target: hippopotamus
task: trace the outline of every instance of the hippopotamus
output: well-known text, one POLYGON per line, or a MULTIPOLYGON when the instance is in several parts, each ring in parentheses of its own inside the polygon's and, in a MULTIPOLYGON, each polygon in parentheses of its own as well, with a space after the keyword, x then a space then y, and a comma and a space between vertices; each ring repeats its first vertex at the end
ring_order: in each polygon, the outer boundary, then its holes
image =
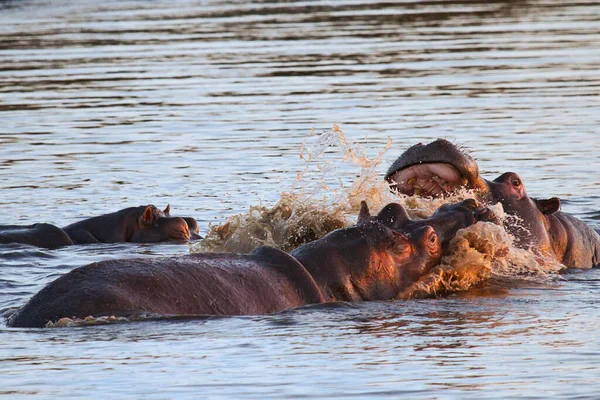
POLYGON ((112 260, 98 262, 75 269, 47 285, 8 319, 8 325, 15 327, 43 327, 50 321, 56 321, 62 318, 84 318, 88 316, 128 316, 144 314, 177 315, 245 315, 268 314, 304 305, 338 301, 350 302, 393 299, 403 290, 439 263, 442 256, 442 245, 435 228, 429 225, 415 226, 403 233, 396 230, 406 221, 406 211, 398 204, 389 204, 377 215, 371 216, 364 201, 356 225, 334 231, 289 253, 267 246, 260 247, 248 254, 220 253, 198 253, 169 258, 112 260))
POLYGON ((530 248, 540 253, 553 257, 568 268, 591 268, 600 265, 600 234, 575 217, 560 211, 561 203, 559 198, 540 199, 530 198, 520 177, 515 172, 507 172, 492 181, 480 177, 477 162, 462 148, 444 139, 439 139, 431 143, 424 145, 420 143, 409 148, 394 162, 386 173, 385 178, 393 189, 408 195, 438 196, 449 194, 463 188, 472 189, 478 199, 489 204, 501 203, 506 213, 515 217, 520 221, 515 223, 515 218, 504 221, 505 228, 515 236, 517 245, 523 248, 530 248))
POLYGON ((56 248, 75 244, 131 242, 140 243, 151 243, 169 241, 186 241, 200 239, 198 233, 198 225, 195 219, 190 217, 170 217, 170 205, 163 212, 151 204, 146 206, 132 207, 115 212, 83 220, 62 228, 46 223, 40 223, 26 226, 12 225, 0 225, 0 244, 19 243, 48 248, 56 248))
POLYGON ((73 245, 73 242, 67 233, 57 226, 47 223, 36 223, 36 224, 24 226, 14 225, 0 225, 0 243, 4 244, 13 243, 20 243, 45 248, 52 249, 64 246, 73 245))
MULTIPOLYGON (((62 228, 70 237, 74 244, 97 243, 136 242, 140 243, 173 240, 186 241, 199 238, 194 232, 191 233, 187 222, 183 218, 166 216, 170 214, 170 205, 163 211, 152 205, 143 205, 136 207, 130 207, 111 213, 90 218, 74 223, 62 228)), ((197 224, 193 218, 187 218, 194 223, 194 228, 197 229, 197 224)))
POLYGON ((472 225, 479 221, 489 221, 493 219, 490 210, 474 199, 467 199, 460 202, 452 204, 448 203, 441 206, 428 218, 411 220, 405 210, 401 206, 397 205, 395 207, 400 209, 395 210, 396 217, 393 225, 395 230, 406 233, 411 232, 418 228, 428 225, 432 226, 437 233, 444 249, 446 249, 450 241, 455 235, 457 231, 472 225))

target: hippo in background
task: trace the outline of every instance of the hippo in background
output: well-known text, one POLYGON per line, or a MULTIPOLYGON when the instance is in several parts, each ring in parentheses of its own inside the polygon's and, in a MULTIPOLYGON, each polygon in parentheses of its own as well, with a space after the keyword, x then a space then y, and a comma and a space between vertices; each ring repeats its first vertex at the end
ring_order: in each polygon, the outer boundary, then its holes
POLYGON ((506 213, 516 217, 520 222, 515 224, 514 220, 505 221, 504 226, 516 239, 516 244, 522 248, 530 248, 540 253, 552 256, 568 268, 591 268, 600 265, 600 237, 597 232, 575 217, 560 211, 561 203, 558 198, 540 199, 529 198, 521 179, 516 173, 508 172, 491 181, 480 176, 477 162, 463 149, 444 139, 439 139, 431 143, 415 145, 406 150, 391 166, 385 176, 392 189, 404 194, 436 197, 450 194, 464 188, 474 190, 478 199, 489 204, 501 203, 506 213))
MULTIPOLYGON (((272 313, 309 304, 339 301, 364 301, 393 299, 402 291, 440 262, 442 255, 442 244, 435 229, 430 225, 419 226, 406 233, 397 232, 398 221, 405 221, 405 210, 398 204, 389 204, 377 216, 371 216, 364 201, 356 226, 333 231, 322 238, 301 246, 289 254, 268 246, 262 246, 248 254, 220 253, 200 253, 168 258, 113 260, 98 262, 75 269, 47 285, 9 318, 8 325, 14 327, 43 327, 50 321, 57 321, 62 318, 84 318, 88 316, 129 316, 147 313, 165 315, 251 315, 272 313)), ((461 212, 475 212, 465 207, 461 212)))
POLYGON ((99 243, 120 243, 124 242, 143 243, 152 243, 169 241, 186 242, 202 238, 197 234, 198 225, 195 219, 190 217, 170 217, 170 205, 163 211, 152 205, 126 208, 116 212, 86 219, 61 228, 51 224, 43 223, 24 226, 12 225, 0 225, 0 244, 17 243, 32 245, 51 249, 76 244, 99 243))
MULTIPOLYGON (((177 241, 186 241, 200 238, 195 232, 190 232, 187 221, 179 217, 170 217, 170 205, 163 211, 152 205, 143 205, 136 207, 130 207, 114 212, 90 218, 74 223, 62 228, 68 234, 75 244, 94 243, 109 243, 132 242, 141 243, 158 242, 170 240, 177 241)), ((187 218, 194 221, 196 229, 198 223, 192 218, 187 218)))

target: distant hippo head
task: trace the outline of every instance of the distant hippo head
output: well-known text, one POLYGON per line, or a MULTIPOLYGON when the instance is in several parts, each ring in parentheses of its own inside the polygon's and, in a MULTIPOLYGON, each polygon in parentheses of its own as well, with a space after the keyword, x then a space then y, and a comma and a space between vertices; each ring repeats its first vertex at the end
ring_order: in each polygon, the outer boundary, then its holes
POLYGON ((171 241, 188 241, 191 239, 197 239, 198 235, 190 232, 187 222, 183 218, 177 217, 158 216, 156 207, 148 205, 140 217, 139 231, 138 229, 131 238, 131 242, 144 243, 171 241))
POLYGON ((147 243, 169 241, 190 241, 191 235, 186 221, 179 217, 161 217, 155 221, 152 225, 146 225, 133 236, 131 241, 139 243, 147 243))

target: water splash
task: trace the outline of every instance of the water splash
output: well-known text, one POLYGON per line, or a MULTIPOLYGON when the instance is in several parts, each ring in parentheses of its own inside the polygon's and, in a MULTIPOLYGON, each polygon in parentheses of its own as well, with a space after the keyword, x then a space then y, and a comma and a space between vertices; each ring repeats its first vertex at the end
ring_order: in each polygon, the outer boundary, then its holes
POLYGON ((247 253, 260 246, 267 245, 281 249, 285 251, 290 251, 303 244, 319 238, 336 229, 350 226, 352 222, 345 213, 345 209, 336 204, 331 204, 292 193, 282 193, 279 202, 272 207, 262 206, 250 206, 248 213, 231 216, 222 224, 211 226, 204 240, 191 245, 191 252, 232 252, 247 253))
POLYGON ((449 248, 440 265, 436 267, 418 281, 402 292, 398 297, 404 299, 433 297, 459 291, 464 291, 491 279, 510 281, 516 280, 543 283, 553 280, 564 267, 552 257, 537 253, 529 249, 523 249, 515 247, 513 237, 500 225, 489 222, 480 222, 459 231, 449 244, 449 248))
POLYGON ((89 316, 85 318, 69 318, 65 317, 60 319, 56 322, 50 321, 46 323, 45 328, 60 328, 82 326, 99 325, 103 325, 128 322, 131 320, 123 317, 111 316, 107 316, 95 317, 89 316))
POLYGON ((377 168, 381 163, 383 156, 391 145, 391 139, 375 158, 368 157, 365 150, 355 143, 348 143, 339 126, 335 124, 332 129, 316 134, 312 131, 300 148, 300 157, 305 163, 304 169, 300 172, 288 191, 282 193, 278 202, 272 207, 262 205, 250 207, 247 213, 231 216, 222 224, 210 226, 205 239, 191 246, 191 252, 248 252, 261 245, 268 245, 287 251, 291 250, 303 244, 321 237, 335 229, 351 226, 363 199, 376 212, 390 202, 397 201, 397 197, 390 192, 389 187, 380 177, 377 168), (359 171, 357 178, 349 184, 345 183, 339 178, 341 168, 349 167, 359 171))
POLYGON ((317 134, 311 132, 300 149, 300 158, 305 164, 288 191, 282 192, 280 199, 274 206, 252 205, 246 213, 231 216, 223 223, 210 226, 205 239, 192 245, 191 252, 248 252, 262 245, 268 245, 287 251, 323 236, 333 230, 351 225, 360 208, 361 201, 366 201, 372 214, 379 212, 383 207, 391 202, 403 204, 412 218, 424 218, 429 216, 442 204, 475 197, 472 191, 465 191, 445 198, 429 199, 416 196, 412 197, 393 193, 386 182, 382 180, 378 168, 386 152, 391 146, 391 140, 373 157, 369 157, 366 150, 357 143, 349 143, 338 125, 334 124, 333 128, 317 134), (350 183, 344 182, 339 178, 344 167, 358 172, 356 178, 350 183))
MULTIPOLYGON (((280 199, 273 207, 263 205, 251 206, 248 212, 229 217, 224 223, 211 226, 204 240, 191 246, 191 252, 249 252, 262 245, 269 245, 287 251, 323 236, 333 230, 353 225, 362 200, 366 201, 372 214, 377 213, 390 202, 400 203, 406 208, 411 218, 428 218, 441 204, 458 202, 468 198, 476 198, 473 191, 465 190, 445 197, 429 198, 402 195, 392 192, 377 170, 385 153, 391 146, 391 139, 372 159, 367 155, 367 151, 357 143, 349 143, 338 125, 334 125, 332 129, 316 134, 312 131, 300 148, 300 158, 306 164, 288 191, 282 192, 280 199), (350 168, 357 171, 355 180, 345 183, 340 177, 343 168, 350 168)), ((551 258, 515 247, 514 238, 503 229, 502 223, 519 224, 518 220, 504 213, 501 203, 490 207, 498 224, 481 222, 457 233, 440 265, 402 293, 398 298, 430 297, 464 290, 493 278, 497 279, 547 281, 553 278, 563 267, 551 258)))

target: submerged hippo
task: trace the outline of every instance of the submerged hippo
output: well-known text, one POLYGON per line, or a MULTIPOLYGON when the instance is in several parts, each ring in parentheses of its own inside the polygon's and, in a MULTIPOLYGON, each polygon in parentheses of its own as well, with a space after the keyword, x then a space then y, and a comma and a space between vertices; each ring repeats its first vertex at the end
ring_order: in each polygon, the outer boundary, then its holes
POLYGON ((334 231, 320 239, 304 245, 289 254, 271 247, 263 246, 248 254, 216 253, 200 253, 170 258, 115 260, 104 261, 77 268, 47 285, 26 304, 9 318, 8 325, 15 327, 42 327, 50 321, 56 321, 64 317, 79 317, 111 315, 124 316, 146 313, 188 315, 244 315, 272 313, 308 304, 338 301, 392 300, 404 289, 440 262, 443 248, 436 232, 430 225, 420 226, 407 233, 397 232, 398 221, 404 221, 406 212, 399 204, 389 204, 376 216, 370 216, 364 201, 356 226, 334 231))
MULTIPOLYGON (((178 241, 186 241, 199 238, 194 232, 190 232, 187 221, 182 218, 166 216, 170 213, 170 205, 164 212, 152 205, 125 208, 119 211, 90 218, 74 223, 63 228, 75 244, 94 243, 106 243, 135 242, 139 243, 158 242, 171 240, 178 241)), ((198 225, 192 218, 188 218, 194 221, 196 230, 198 225)))
POLYGON ((518 245, 524 248, 531 248, 544 254, 550 255, 566 266, 572 268, 590 268, 600 265, 600 235, 581 221, 560 211, 560 202, 558 198, 542 199, 533 199, 527 195, 524 184, 516 173, 506 172, 491 182, 480 176, 477 163, 466 151, 446 140, 440 139, 426 145, 418 144, 409 148, 390 167, 385 177, 393 189, 408 195, 438 196, 448 194, 462 188, 473 189, 480 200, 493 204, 500 202, 507 214, 516 216, 519 222, 508 220, 505 224, 506 229, 516 237, 518 245))
POLYGON ((41 223, 26 226, 10 225, 0 225, 0 244, 18 243, 47 248, 54 248, 76 244, 97 243, 118 243, 122 242, 151 243, 170 241, 188 241, 202 238, 197 234, 198 225, 195 219, 190 217, 170 217, 170 205, 163 212, 152 205, 131 207, 112 213, 86 219, 67 226, 62 229, 51 224, 41 223))
POLYGON ((31 225, 24 226, 14 225, 0 225, 0 244, 19 243, 24 244, 51 249, 74 244, 69 235, 60 228, 54 225, 46 223, 38 223, 31 225))

